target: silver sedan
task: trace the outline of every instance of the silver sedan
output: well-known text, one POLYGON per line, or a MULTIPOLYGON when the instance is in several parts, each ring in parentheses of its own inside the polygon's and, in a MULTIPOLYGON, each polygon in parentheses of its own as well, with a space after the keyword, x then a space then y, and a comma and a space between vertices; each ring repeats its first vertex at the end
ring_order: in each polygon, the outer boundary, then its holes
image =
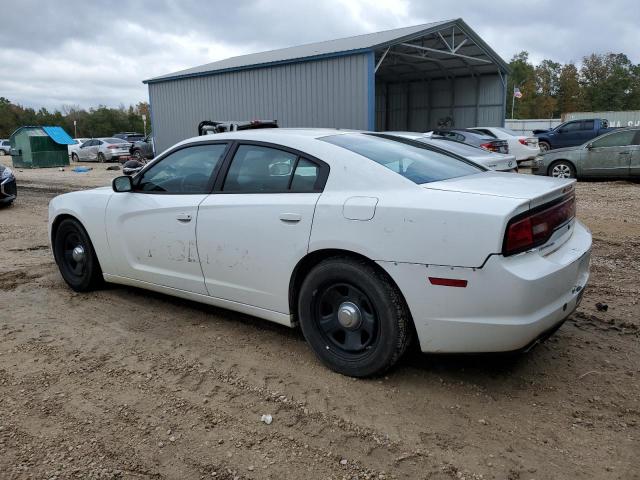
POLYGON ((640 178, 640 128, 624 128, 608 132, 580 146, 551 150, 534 158, 532 172, 537 175, 545 175, 560 178, 640 178))
POLYGON ((86 141, 78 148, 76 152, 72 153, 72 160, 77 161, 96 161, 100 162, 113 161, 117 161, 122 157, 127 157, 130 155, 129 150, 131 144, 119 138, 99 138, 86 141))

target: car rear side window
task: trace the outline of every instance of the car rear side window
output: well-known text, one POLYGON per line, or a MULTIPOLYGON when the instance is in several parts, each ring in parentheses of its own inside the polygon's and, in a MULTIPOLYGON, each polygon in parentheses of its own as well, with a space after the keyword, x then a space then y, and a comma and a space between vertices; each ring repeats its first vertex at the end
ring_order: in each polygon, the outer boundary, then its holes
POLYGON ((320 167, 313 161, 300 157, 296 154, 276 148, 259 145, 249 145, 245 144, 238 147, 231 162, 222 190, 231 193, 256 193, 315 192, 322 189, 318 184, 320 176, 320 167))
POLYGON ((327 136, 319 139, 341 147, 363 156, 393 171, 417 184, 422 184, 479 173, 486 170, 472 163, 410 140, 395 137, 391 138, 383 135, 353 133, 327 136))

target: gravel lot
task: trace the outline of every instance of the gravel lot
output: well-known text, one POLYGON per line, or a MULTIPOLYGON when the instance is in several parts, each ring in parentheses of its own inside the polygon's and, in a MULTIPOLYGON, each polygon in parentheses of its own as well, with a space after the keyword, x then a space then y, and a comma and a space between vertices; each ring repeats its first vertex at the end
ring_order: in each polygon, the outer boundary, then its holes
POLYGON ((329 372, 316 361, 300 332, 232 312, 208 307, 137 289, 113 286, 92 294, 76 294, 66 287, 54 264, 47 240, 47 202, 58 192, 104 184, 118 174, 95 164, 89 174, 43 170, 18 172, 19 197, 14 206, 0 212, 0 478, 161 478, 192 479, 298 478, 556 479, 640 479, 640 416, 640 185, 626 182, 578 183, 578 216, 594 231, 592 278, 581 306, 555 336, 526 355, 516 356, 428 356, 413 352, 383 379, 355 380, 329 372), (260 421, 261 414, 273 415, 270 426, 260 421), (607 312, 596 309, 597 302, 608 304, 607 312))

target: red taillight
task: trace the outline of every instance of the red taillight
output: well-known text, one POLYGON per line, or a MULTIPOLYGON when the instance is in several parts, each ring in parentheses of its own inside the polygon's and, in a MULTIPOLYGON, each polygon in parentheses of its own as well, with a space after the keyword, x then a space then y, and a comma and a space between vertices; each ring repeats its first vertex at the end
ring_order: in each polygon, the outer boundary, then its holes
POLYGON ((528 145, 528 142, 526 138, 519 138, 518 140, 520 144, 524 145, 528 145))
POLYGON ((551 236, 555 230, 564 225, 575 216, 575 197, 572 196, 556 204, 538 211, 528 212, 524 217, 519 216, 510 221, 506 231, 503 249, 503 254, 506 256, 521 252, 534 247, 545 243, 551 236))
POLYGON ((496 153, 497 149, 495 145, 491 143, 484 143, 480 145, 480 147, 486 150, 492 151, 496 153))
POLYGON ((463 279, 454 279, 435 277, 428 277, 429 281, 432 285, 443 286, 455 287, 466 288, 468 281, 463 279))

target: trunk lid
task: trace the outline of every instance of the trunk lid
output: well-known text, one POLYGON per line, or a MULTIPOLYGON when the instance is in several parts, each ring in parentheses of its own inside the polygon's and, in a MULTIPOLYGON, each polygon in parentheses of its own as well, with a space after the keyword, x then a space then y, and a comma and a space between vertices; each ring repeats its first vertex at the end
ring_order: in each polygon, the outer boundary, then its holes
POLYGON ((494 196, 525 200, 529 202, 529 208, 534 208, 574 192, 575 188, 575 179, 563 179, 490 171, 421 185, 425 189, 494 196))

